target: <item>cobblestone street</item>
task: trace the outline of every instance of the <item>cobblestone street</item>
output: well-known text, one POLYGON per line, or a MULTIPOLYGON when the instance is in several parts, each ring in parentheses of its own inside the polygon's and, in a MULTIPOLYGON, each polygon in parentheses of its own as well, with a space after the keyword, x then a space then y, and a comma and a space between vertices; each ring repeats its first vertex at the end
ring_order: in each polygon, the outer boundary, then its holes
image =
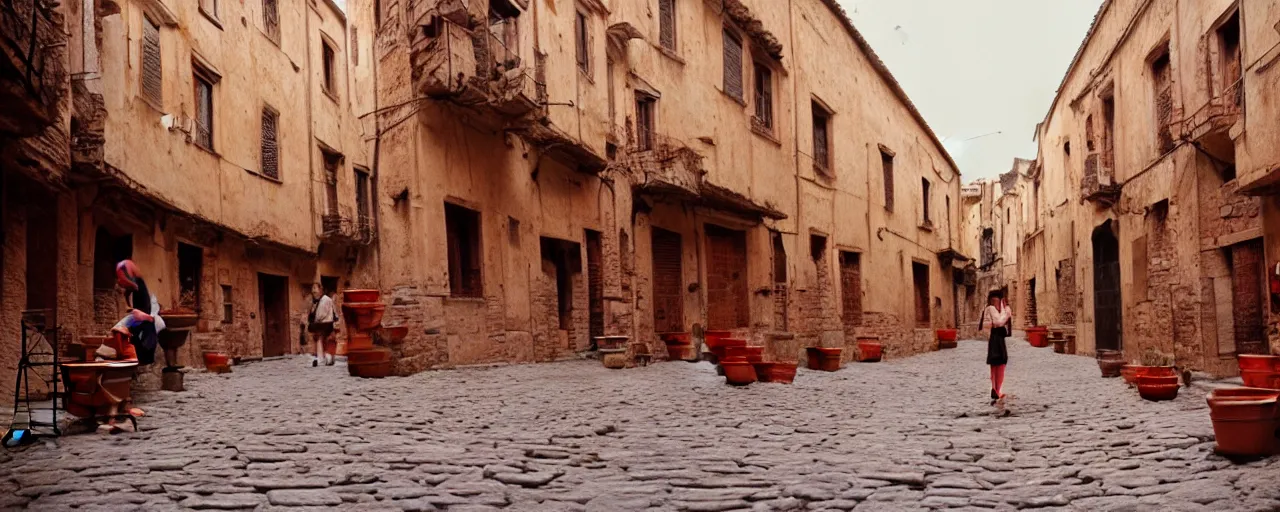
POLYGON ((594 361, 431 372, 408 378, 361 380, 348 377, 342 367, 311 368, 308 359, 298 358, 238 366, 232 375, 189 375, 187 392, 146 394, 141 404, 148 412, 139 434, 70 436, 3 455, 4 506, 45 510, 296 509, 340 506, 348 510, 806 510, 917 510, 951 508, 1077 510, 1276 510, 1280 505, 1280 464, 1270 460, 1237 465, 1212 454, 1212 430, 1202 391, 1186 388, 1175 402, 1145 403, 1119 379, 1102 380, 1092 358, 1058 355, 1011 339, 1007 416, 988 406, 984 342, 961 342, 959 349, 877 364, 852 364, 832 375, 801 370, 794 385, 756 384, 743 389, 726 386, 710 364, 668 363, 612 372, 594 361))

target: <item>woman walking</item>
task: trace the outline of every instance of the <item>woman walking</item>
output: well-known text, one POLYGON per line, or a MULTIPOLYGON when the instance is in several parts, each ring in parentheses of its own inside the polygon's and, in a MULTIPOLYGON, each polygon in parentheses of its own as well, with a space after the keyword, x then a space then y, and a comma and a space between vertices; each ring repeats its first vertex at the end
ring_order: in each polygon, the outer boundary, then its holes
POLYGON ((1000 291, 992 291, 988 297, 988 303, 980 318, 979 330, 983 329, 984 324, 990 328, 987 358, 987 363, 990 367, 991 391, 990 398, 993 405, 1004 396, 1002 389, 1008 357, 1006 342, 1006 338, 1009 334, 1009 321, 1011 317, 1011 310, 1000 291))
POLYGON ((308 320, 308 329, 316 346, 316 358, 313 362, 313 367, 319 366, 320 361, 325 361, 325 365, 330 366, 335 364, 336 356, 336 347, 335 324, 338 318, 332 299, 325 294, 320 284, 316 283, 312 287, 313 305, 308 320))

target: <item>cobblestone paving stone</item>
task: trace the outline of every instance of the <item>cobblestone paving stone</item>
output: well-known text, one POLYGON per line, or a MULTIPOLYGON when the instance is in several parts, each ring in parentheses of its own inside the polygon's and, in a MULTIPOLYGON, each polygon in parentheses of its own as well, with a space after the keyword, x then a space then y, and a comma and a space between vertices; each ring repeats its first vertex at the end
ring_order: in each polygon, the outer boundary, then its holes
POLYGON ((1093 359, 1059 355, 1011 339, 1007 414, 989 406, 983 342, 962 342, 958 349, 876 364, 851 364, 838 373, 800 372, 794 385, 758 384, 743 388, 726 387, 708 363, 665 363, 624 371, 608 371, 594 361, 431 372, 408 378, 362 380, 346 377, 343 367, 313 368, 302 357, 237 367, 232 375, 191 375, 186 393, 153 393, 142 398, 148 413, 138 434, 71 436, 0 455, 0 507, 44 510, 306 509, 475 511, 501 509, 522 511, 933 510, 1280 510, 1280 460, 1236 464, 1212 454, 1212 430, 1202 392, 1185 389, 1175 402, 1146 403, 1118 379, 1101 379, 1093 359))

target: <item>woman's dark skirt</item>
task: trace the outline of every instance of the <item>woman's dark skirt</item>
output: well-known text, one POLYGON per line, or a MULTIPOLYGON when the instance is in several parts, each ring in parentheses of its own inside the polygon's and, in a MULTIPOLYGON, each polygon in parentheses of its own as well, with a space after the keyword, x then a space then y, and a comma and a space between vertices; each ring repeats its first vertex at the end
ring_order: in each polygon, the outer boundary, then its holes
POLYGON ((998 328, 992 328, 989 340, 987 359, 987 364, 993 366, 1006 365, 1008 361, 1008 355, 1006 343, 1006 328, 1000 327, 998 328))

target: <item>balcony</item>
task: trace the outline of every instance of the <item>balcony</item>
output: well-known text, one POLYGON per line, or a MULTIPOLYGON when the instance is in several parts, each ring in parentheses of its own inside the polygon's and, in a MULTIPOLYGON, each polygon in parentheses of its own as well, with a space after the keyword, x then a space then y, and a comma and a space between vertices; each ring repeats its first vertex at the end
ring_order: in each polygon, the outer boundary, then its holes
POLYGON ((1110 207, 1118 200, 1120 193, 1120 187, 1114 183, 1113 171, 1110 164, 1111 159, 1110 155, 1096 152, 1086 156, 1085 165, 1085 172, 1081 180, 1081 194, 1084 200, 1094 202, 1103 207, 1110 207))
POLYGON ((546 85, 536 78, 533 66, 521 58, 518 51, 505 43, 504 38, 514 41, 513 29, 504 20, 487 25, 474 20, 490 19, 485 15, 477 15, 478 6, 455 0, 420 0, 411 4, 410 16, 417 28, 411 39, 411 62, 414 87, 425 96, 449 101, 479 113, 481 118, 504 128, 521 128, 540 118, 546 103, 546 85))
POLYGON ((320 237, 322 242, 342 246, 366 246, 372 244, 376 238, 376 233, 369 218, 365 216, 354 218, 332 213, 322 215, 322 226, 320 237))
POLYGON ((1194 113, 1189 116, 1176 127, 1180 138, 1191 142, 1220 161, 1233 162, 1235 150, 1232 130, 1242 118, 1243 92, 1242 81, 1238 81, 1216 96, 1194 113))
POLYGON ((644 146, 632 141, 614 163, 613 168, 631 174, 635 192, 655 200, 686 203, 754 218, 786 219, 787 215, 768 203, 761 204, 744 194, 710 182, 705 179, 707 172, 702 166, 703 156, 677 139, 652 132, 644 146))

